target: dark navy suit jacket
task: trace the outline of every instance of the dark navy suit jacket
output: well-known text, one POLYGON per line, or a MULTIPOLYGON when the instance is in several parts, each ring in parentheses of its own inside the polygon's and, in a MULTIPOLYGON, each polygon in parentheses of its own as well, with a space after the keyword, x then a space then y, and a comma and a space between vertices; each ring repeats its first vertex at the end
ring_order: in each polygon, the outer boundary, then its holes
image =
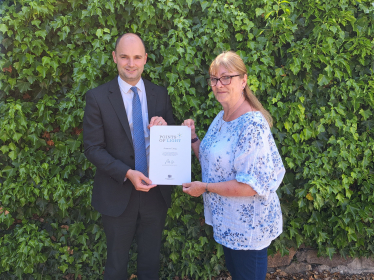
MULTIPOLYGON (((97 167, 94 182, 92 197, 92 204, 95 209, 104 215, 116 217, 122 214, 128 204, 132 189, 134 188, 130 180, 124 181, 125 175, 129 169, 135 169, 135 163, 134 152, 131 133, 126 112, 118 83, 118 76, 116 78, 96 88, 89 90, 86 94, 86 105, 83 123, 84 152, 88 160, 97 167)), ((143 78, 147 99, 149 121, 154 116, 161 116, 166 121, 168 125, 174 125, 171 102, 166 89, 156 85, 143 78)), ((163 197, 168 207, 170 207, 171 201, 171 186, 159 186, 163 197)))

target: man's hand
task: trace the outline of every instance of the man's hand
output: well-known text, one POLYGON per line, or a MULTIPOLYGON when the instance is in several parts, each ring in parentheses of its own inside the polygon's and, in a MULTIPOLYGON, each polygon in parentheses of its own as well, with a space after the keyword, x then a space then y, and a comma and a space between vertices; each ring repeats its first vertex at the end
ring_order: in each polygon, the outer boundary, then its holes
POLYGON ((194 181, 194 182, 182 184, 183 188, 183 192, 184 192, 192 196, 197 197, 204 193, 205 191, 205 185, 207 184, 199 181, 194 181))
POLYGON ((150 128, 150 127, 159 125, 166 126, 167 124, 167 122, 161 117, 155 116, 151 118, 148 128, 150 128))
POLYGON ((157 185, 151 183, 153 182, 142 173, 138 171, 130 169, 129 169, 127 173, 126 174, 126 178, 128 178, 132 183, 137 191, 140 191, 147 192, 152 188, 156 187, 157 185))

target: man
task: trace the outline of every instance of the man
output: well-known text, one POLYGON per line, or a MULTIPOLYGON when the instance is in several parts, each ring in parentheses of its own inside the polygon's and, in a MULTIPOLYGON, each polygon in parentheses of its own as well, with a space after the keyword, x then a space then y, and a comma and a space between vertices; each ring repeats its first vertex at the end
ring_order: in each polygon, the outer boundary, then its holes
POLYGON ((171 202, 171 186, 155 186, 148 177, 149 147, 149 128, 154 125, 171 125, 175 123, 173 118, 170 100, 166 89, 158 86, 141 77, 147 58, 144 43, 138 35, 127 33, 118 38, 115 49, 112 54, 118 70, 119 76, 109 82, 87 92, 85 113, 83 123, 85 155, 97 168, 95 176, 92 197, 92 206, 101 213, 107 241, 107 258, 104 276, 104 280, 127 280, 127 265, 131 243, 135 235, 138 244, 137 275, 139 280, 148 279, 158 279, 161 239, 167 210, 171 202))

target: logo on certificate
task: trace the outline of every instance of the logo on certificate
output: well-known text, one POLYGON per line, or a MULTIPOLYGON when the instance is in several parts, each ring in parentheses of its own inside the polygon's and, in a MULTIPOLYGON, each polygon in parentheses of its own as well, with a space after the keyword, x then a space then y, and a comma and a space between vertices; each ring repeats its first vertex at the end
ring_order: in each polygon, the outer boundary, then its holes
POLYGON ((167 175, 167 178, 164 179, 169 180, 173 180, 175 179, 171 176, 173 175, 167 175))
POLYGON ((180 143, 181 141, 182 135, 183 134, 179 133, 175 135, 174 134, 166 135, 159 135, 159 142, 175 142, 180 143))

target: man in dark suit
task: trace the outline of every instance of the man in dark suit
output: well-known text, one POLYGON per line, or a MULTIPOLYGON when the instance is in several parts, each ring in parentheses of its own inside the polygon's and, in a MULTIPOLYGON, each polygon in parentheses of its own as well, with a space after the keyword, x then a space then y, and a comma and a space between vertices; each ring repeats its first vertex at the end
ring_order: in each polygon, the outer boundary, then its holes
POLYGON ((94 182, 92 197, 92 206, 101 213, 107 241, 107 258, 104 276, 104 280, 127 280, 127 265, 131 243, 135 235, 138 247, 137 274, 139 280, 158 280, 161 240, 167 210, 171 202, 171 186, 155 186, 148 177, 147 160, 149 163, 149 128, 154 125, 173 125, 174 122, 170 100, 166 89, 158 86, 141 77, 147 58, 144 43, 138 35, 127 33, 118 38, 115 49, 112 54, 118 70, 119 76, 107 83, 86 92, 86 105, 83 123, 84 143, 86 157, 97 167, 94 182))

